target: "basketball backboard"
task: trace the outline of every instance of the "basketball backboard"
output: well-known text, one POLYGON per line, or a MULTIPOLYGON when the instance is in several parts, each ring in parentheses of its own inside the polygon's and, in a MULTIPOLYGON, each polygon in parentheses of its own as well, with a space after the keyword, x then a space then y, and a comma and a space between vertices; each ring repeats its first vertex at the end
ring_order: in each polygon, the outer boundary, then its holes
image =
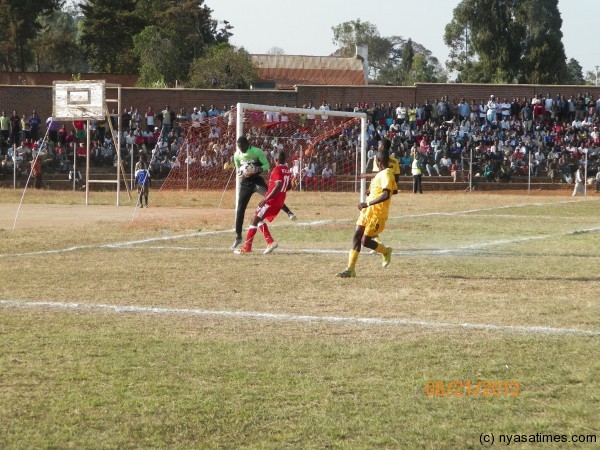
POLYGON ((105 117, 105 81, 87 81, 55 81, 53 88, 53 112, 52 116, 54 120, 76 120, 101 119, 105 117))

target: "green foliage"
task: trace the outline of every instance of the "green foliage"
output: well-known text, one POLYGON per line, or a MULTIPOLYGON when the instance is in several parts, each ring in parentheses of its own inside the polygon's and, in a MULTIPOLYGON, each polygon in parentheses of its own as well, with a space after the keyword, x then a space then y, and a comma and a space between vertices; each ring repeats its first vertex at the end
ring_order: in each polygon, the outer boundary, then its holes
POLYGON ((171 46, 179 56, 177 60, 170 63, 175 65, 173 69, 174 74, 165 73, 165 78, 168 82, 172 82, 176 79, 185 79, 189 71, 190 63, 196 58, 203 56, 207 47, 222 42, 227 42, 230 35, 231 26, 226 22, 219 22, 211 18, 211 10, 207 7, 202 5, 203 1, 195 0, 181 0, 165 3, 160 1, 160 7, 154 15, 155 19, 155 25, 159 27, 163 36, 168 36, 171 42, 171 46))
POLYGON ((187 79, 191 61, 204 55, 207 46, 229 41, 232 27, 227 21, 220 22, 211 18, 211 10, 203 4, 203 0, 90 0, 80 8, 84 17, 80 42, 93 69, 111 73, 134 73, 139 71, 140 76, 138 84, 142 86, 153 86, 157 84, 170 86, 187 79))
POLYGON ((581 66, 577 60, 572 57, 568 62, 566 66, 566 76, 565 83, 575 85, 584 84, 585 82, 583 75, 583 70, 581 66))
POLYGON ((347 57, 351 57, 355 55, 356 46, 367 46, 372 39, 379 36, 379 33, 376 26, 367 21, 362 23, 360 19, 356 19, 358 20, 345 22, 336 26, 332 27, 333 35, 333 43, 339 47, 339 49, 336 53, 340 56, 347 57))
POLYGON ((249 55, 243 48, 238 49, 228 44, 221 43, 207 48, 206 56, 201 58, 197 58, 192 62, 190 70, 188 86, 196 88, 233 89, 247 89, 258 80, 258 72, 249 55))
POLYGON ((174 84, 177 79, 181 79, 179 75, 179 62, 181 58, 180 48, 175 45, 176 37, 167 30, 163 30, 156 26, 147 27, 134 37, 134 46, 133 53, 141 60, 139 73, 138 86, 143 87, 155 87, 156 83, 169 85, 174 84))
POLYGON ((415 56, 411 38, 402 46, 402 60, 400 65, 400 69, 404 72, 407 73, 412 69, 414 56, 415 56))
POLYGON ((0 43, 0 67, 7 71, 26 71, 33 67, 34 61, 32 47, 32 41, 42 29, 41 21, 62 6, 62 0, 39 0, 33 1, 11 0, 0 0, 0 28, 3 32, 3 37, 0 43))
POLYGON ((562 20, 558 8, 558 0, 529 0, 522 3, 517 10, 516 20, 526 31, 523 56, 521 63, 521 82, 535 84, 557 84, 564 83, 568 78, 568 72, 564 47, 562 41, 562 20))
POLYGON ((458 79, 465 82, 481 82, 510 83, 517 82, 543 84, 547 83, 558 84, 564 82, 567 76, 564 47, 562 43, 561 20, 556 0, 463 0, 454 10, 451 22, 445 28, 444 41, 450 49, 450 58, 447 63, 447 69, 458 72, 458 79))
POLYGON ((93 71, 112 73, 130 73, 137 69, 137 64, 131 65, 136 59, 132 56, 133 36, 143 29, 144 20, 135 10, 136 1, 132 0, 89 0, 85 3, 80 5, 84 17, 81 29, 80 45, 93 71))
POLYGON ((202 0, 87 0, 75 5, 56 0, 28 2, 17 11, 12 9, 13 0, 0 0, 0 24, 7 37, 0 44, 0 64, 7 70, 19 70, 34 67, 39 70, 77 72, 91 70, 112 73, 140 73, 140 84, 146 86, 159 84, 172 85, 178 80, 185 80, 189 71, 189 63, 195 58, 203 55, 206 46, 228 41, 232 28, 227 21, 219 22, 211 18, 211 10, 204 6, 202 0), (22 25, 25 21, 18 18, 21 11, 27 11, 29 23, 38 25, 39 33, 22 49, 19 45, 22 25), (18 55, 24 55, 27 65, 20 64, 18 55), (35 8, 47 15, 35 14, 31 3, 35 3, 35 8), (59 6, 64 6, 64 10, 51 15, 59 6), (29 17, 40 17, 38 22, 31 21, 29 17), (47 7, 54 4, 54 9, 47 7))
POLYGON ((32 49, 35 61, 35 68, 43 72, 86 72, 88 68, 80 48, 77 43, 77 35, 78 31, 76 22, 73 15, 65 11, 57 11, 51 15, 40 20, 42 27, 41 31, 32 41, 32 49))
POLYGON ((369 73, 370 77, 383 84, 394 84, 398 85, 413 83, 417 81, 425 81, 444 82, 447 78, 437 59, 431 56, 431 51, 417 43, 399 36, 381 37, 376 26, 368 22, 362 22, 358 19, 354 21, 345 22, 331 28, 334 34, 333 43, 340 47, 335 53, 337 56, 350 57, 355 56, 356 46, 366 46, 368 50, 369 73), (422 70, 413 71, 413 57, 417 54, 421 54, 426 62, 427 69, 424 73, 422 70), (433 79, 425 75, 426 71, 433 74, 433 79))
POLYGON ((600 81, 600 77, 599 76, 600 74, 597 69, 597 65, 595 71, 587 71, 585 75, 585 79, 582 74, 581 77, 581 83, 576 83, 579 84, 594 85, 598 85, 600 81))

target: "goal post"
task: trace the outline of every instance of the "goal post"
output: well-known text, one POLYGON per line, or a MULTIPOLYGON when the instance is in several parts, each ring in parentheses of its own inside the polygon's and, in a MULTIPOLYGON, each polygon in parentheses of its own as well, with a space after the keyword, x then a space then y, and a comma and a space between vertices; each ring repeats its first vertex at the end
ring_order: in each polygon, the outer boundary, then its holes
POLYGON ((180 136, 167 146, 157 147, 153 153, 150 168, 153 180, 164 179, 159 190, 210 190, 222 192, 219 207, 225 198, 226 203, 237 207, 240 182, 233 161, 233 156, 237 149, 237 139, 244 134, 252 145, 263 151, 271 166, 275 165, 275 154, 280 151, 285 152, 293 175, 292 189, 302 195, 306 192, 358 192, 362 201, 365 197, 367 180, 359 175, 370 170, 367 160, 367 117, 365 113, 346 112, 243 103, 238 103, 215 115, 201 114, 197 107, 188 121, 178 122, 176 134, 180 136))
MULTIPOLYGON (((366 113, 360 112, 352 112, 310 109, 281 106, 276 106, 244 103, 237 103, 236 131, 236 143, 238 138, 245 134, 244 123, 245 111, 272 112, 282 114, 293 114, 311 116, 320 117, 322 122, 328 121, 330 117, 352 118, 360 120, 360 149, 359 153, 360 163, 360 174, 366 173, 367 159, 367 151, 366 147, 367 143, 367 117, 366 113)), ((363 201, 366 197, 366 178, 360 177, 360 200, 363 201)), ((240 179, 236 176, 236 208, 237 210, 238 196, 240 185, 240 179)), ((302 177, 300 177, 300 184, 302 181, 302 177)), ((302 161, 300 165, 302 168, 302 161)))

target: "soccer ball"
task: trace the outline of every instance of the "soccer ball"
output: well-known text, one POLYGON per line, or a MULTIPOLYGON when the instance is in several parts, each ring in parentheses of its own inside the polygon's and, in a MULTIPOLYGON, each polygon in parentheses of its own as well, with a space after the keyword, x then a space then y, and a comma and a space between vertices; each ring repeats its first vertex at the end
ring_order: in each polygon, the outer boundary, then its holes
POLYGON ((241 165, 238 171, 238 175, 242 177, 248 177, 258 172, 257 167, 254 163, 250 162, 251 163, 245 163, 241 165))

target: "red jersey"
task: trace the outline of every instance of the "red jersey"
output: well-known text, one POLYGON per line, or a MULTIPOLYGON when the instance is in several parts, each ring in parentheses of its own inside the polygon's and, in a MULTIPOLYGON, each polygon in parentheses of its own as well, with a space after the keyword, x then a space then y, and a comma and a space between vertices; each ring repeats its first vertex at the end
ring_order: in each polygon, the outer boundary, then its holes
POLYGON ((290 185, 292 177, 290 170, 286 165, 276 165, 272 171, 270 176, 268 190, 267 195, 272 192, 274 188, 277 181, 281 181, 281 188, 279 192, 267 202, 271 205, 276 205, 281 206, 285 203, 286 193, 290 185))

